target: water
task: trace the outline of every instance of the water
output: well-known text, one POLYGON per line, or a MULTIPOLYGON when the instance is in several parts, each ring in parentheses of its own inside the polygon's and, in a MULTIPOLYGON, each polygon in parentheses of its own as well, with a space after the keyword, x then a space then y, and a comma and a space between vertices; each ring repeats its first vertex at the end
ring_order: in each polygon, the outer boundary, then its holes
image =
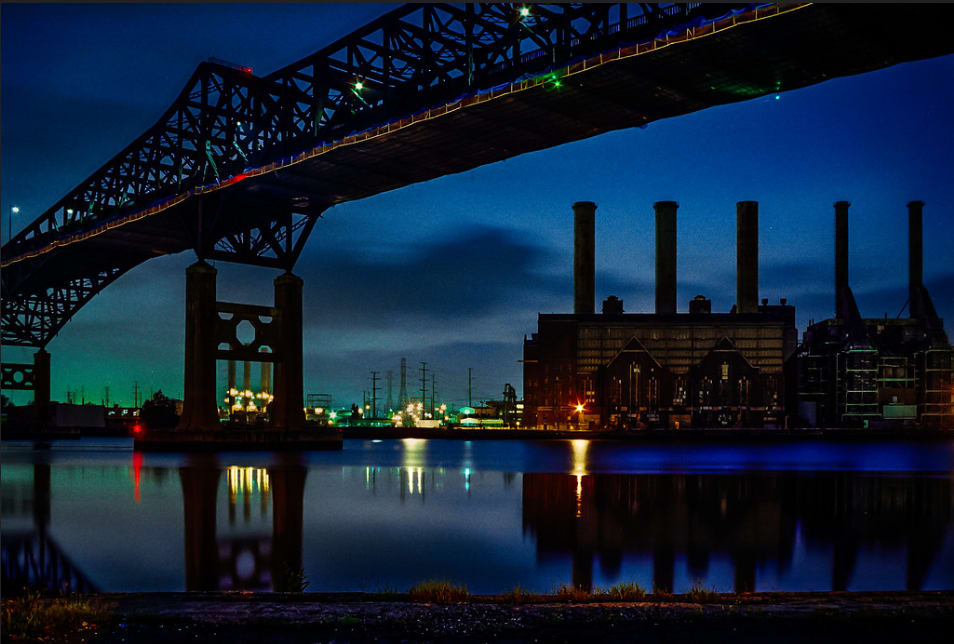
POLYGON ((471 592, 504 592, 516 586, 546 592, 564 584, 607 587, 623 581, 682 593, 695 583, 715 590, 954 589, 954 442, 917 442, 643 445, 596 441, 345 441, 343 451, 293 455, 232 453, 204 456, 133 453, 129 440, 84 439, 54 443, 52 450, 34 450, 29 442, 3 444, 2 497, 4 585, 16 577, 105 591, 167 591, 213 589, 269 589, 297 584, 302 572, 312 591, 403 590, 424 579, 445 579, 466 585, 471 592))

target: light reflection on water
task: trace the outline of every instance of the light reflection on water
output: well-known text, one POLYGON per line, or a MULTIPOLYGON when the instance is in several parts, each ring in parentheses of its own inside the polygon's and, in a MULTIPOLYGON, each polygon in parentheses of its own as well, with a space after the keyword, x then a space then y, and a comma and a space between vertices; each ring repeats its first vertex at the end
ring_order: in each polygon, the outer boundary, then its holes
POLYGON ((343 452, 290 455, 234 453, 202 456, 133 453, 127 441, 82 440, 55 444, 51 451, 33 451, 29 444, 4 443, 2 468, 3 568, 5 577, 27 574, 42 578, 54 568, 27 564, 43 560, 57 563, 58 577, 47 582, 106 590, 271 589, 293 583, 296 571, 303 572, 312 591, 402 589, 424 579, 439 578, 465 584, 473 592, 500 592, 517 586, 545 592, 564 583, 588 587, 635 581, 646 587, 682 592, 695 583, 721 590, 954 589, 954 478, 954 442, 840 444, 836 443, 635 445, 583 440, 542 442, 414 440, 346 441, 343 452))

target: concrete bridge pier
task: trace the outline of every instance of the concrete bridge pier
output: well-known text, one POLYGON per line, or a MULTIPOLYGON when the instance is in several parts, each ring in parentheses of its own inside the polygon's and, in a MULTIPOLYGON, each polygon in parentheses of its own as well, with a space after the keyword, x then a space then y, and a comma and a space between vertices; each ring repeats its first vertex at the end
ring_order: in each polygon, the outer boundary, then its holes
POLYGON ((186 269, 186 321, 184 385, 184 398, 183 411, 177 429, 184 430, 216 430, 219 426, 215 385, 216 377, 215 359, 216 305, 216 269, 201 260, 186 269))
POLYGON ((50 354, 41 348, 34 355, 33 382, 34 395, 33 410, 33 421, 36 429, 44 429, 49 425, 50 383, 51 372, 50 367, 50 354))
POLYGON ((279 347, 276 348, 282 358, 274 364, 274 397, 269 408, 270 428, 280 430, 296 430, 305 428, 303 380, 302 333, 302 295, 303 279, 290 273, 286 273, 274 279, 275 293, 275 307, 280 313, 279 347))

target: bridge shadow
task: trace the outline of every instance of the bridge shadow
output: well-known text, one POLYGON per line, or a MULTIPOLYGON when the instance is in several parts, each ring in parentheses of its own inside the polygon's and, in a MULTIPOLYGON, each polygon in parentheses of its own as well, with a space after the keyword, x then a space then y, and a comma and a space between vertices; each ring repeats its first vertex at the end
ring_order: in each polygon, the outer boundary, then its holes
MULTIPOLYGON (((33 476, 32 487, 18 509, 33 516, 33 530, 15 531, 4 530, 0 543, 0 559, 2 563, 2 585, 6 593, 24 588, 41 589, 58 592, 74 592, 85 593, 98 592, 98 588, 66 554, 56 541, 50 537, 48 530, 50 519, 51 491, 51 466, 47 463, 33 464, 33 476)), ((17 515, 16 508, 10 508, 11 512, 4 508, 4 516, 17 515)))

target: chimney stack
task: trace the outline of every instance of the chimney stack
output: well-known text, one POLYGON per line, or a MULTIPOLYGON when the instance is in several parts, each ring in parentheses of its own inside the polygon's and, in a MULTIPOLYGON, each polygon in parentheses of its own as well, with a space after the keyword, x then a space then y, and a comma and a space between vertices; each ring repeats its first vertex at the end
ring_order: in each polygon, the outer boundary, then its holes
POLYGON ((924 203, 920 201, 912 201, 907 204, 909 215, 909 317, 916 317, 921 313, 920 308, 921 299, 920 294, 923 276, 923 247, 922 224, 922 211, 924 203))
POLYGON ((758 313, 758 201, 739 201, 737 205, 737 291, 736 312, 741 313, 758 313))
POLYGON ((575 245, 574 260, 574 314, 594 314, 595 284, 595 216, 596 204, 588 201, 573 203, 574 217, 575 245))
POLYGON ((834 204, 835 212, 835 316, 840 319, 845 320, 848 312, 841 310, 843 298, 842 294, 849 286, 849 253, 848 230, 848 211, 850 203, 846 201, 839 201, 834 204))
POLYGON ((655 312, 659 314, 676 314, 676 212, 679 205, 673 201, 659 201, 654 204, 656 225, 655 312))

